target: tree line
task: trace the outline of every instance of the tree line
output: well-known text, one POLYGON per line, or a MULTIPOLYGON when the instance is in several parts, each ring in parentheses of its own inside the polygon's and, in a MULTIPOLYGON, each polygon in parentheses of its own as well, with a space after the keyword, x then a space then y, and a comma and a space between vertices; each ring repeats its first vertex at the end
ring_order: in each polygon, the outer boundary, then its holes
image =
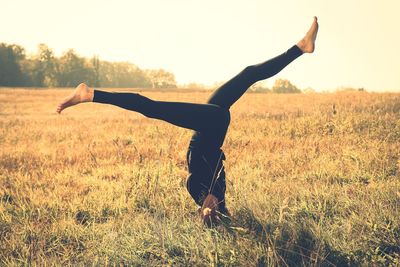
MULTIPOLYGON (((43 43, 39 45, 36 54, 27 55, 25 50, 21 45, 0 43, 0 86, 7 87, 74 87, 81 82, 85 82, 95 87, 134 88, 177 88, 177 84, 173 73, 160 69, 151 69, 143 70, 134 64, 127 62, 112 62, 101 60, 96 56, 89 58, 81 57, 72 49, 67 50, 59 58, 55 56, 53 50, 43 43)), ((302 91, 289 81, 285 79, 277 79, 272 88, 268 88, 261 83, 257 83, 250 88, 250 91, 266 93, 301 93, 302 91)), ((192 83, 181 87, 188 88, 204 89, 206 87, 192 83)))
MULTIPOLYGON (((296 86, 286 79, 276 79, 272 88, 269 88, 265 86, 263 82, 259 82, 255 84, 250 87, 250 91, 254 92, 263 93, 276 93, 280 94, 295 93, 302 93, 302 90, 301 90, 296 86)), ((313 90, 311 88, 307 90, 313 90)))
POLYGON ((82 82, 85 82, 96 87, 118 87, 125 88, 129 87, 152 88, 177 88, 174 74, 162 69, 153 69, 143 70, 131 63, 127 62, 112 62, 101 60, 97 57, 87 58, 79 56, 73 49, 64 52, 60 57, 56 57, 53 51, 46 44, 39 44, 37 53, 32 55, 27 55, 25 50, 21 45, 0 43, 0 86, 11 87, 73 87, 82 82))

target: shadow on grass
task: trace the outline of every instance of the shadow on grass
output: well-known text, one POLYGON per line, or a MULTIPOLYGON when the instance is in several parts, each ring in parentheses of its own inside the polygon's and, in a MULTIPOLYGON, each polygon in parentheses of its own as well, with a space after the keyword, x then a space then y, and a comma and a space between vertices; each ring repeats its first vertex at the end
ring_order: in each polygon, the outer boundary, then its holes
POLYGON ((312 229, 304 224, 298 224, 286 222, 280 222, 272 220, 266 223, 261 222, 250 209, 243 208, 238 210, 233 219, 233 224, 238 226, 247 230, 245 235, 259 243, 263 244, 266 248, 266 253, 258 257, 258 266, 265 266, 276 263, 280 266, 356 266, 361 264, 354 261, 351 256, 344 253, 333 248, 323 240, 319 239, 313 234, 312 229))

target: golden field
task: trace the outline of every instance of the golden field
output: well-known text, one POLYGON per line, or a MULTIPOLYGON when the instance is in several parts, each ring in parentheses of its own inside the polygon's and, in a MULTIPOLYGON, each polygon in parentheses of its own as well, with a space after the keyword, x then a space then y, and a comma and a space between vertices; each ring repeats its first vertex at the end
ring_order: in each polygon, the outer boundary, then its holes
MULTIPOLYGON (((398 266, 400 260, 400 94, 355 92, 346 93, 281 95, 248 93, 231 110, 232 120, 224 146, 227 176, 227 205, 232 214, 232 223, 208 229, 202 226, 196 215, 196 207, 186 190, 186 153, 191 131, 108 105, 84 104, 67 109, 60 115, 55 113, 56 106, 71 90, 35 90, 2 88, 0 92, 0 266, 38 265, 201 266, 398 266)), ((204 102, 211 92, 168 92, 142 91, 143 95, 158 100, 204 102)))

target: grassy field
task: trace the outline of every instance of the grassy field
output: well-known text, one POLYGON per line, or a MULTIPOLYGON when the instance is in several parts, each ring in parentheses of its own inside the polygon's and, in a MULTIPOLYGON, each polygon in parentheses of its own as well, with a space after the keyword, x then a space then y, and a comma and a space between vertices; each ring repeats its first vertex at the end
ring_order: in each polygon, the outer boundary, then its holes
MULTIPOLYGON (((191 131, 172 126, 164 122, 148 119, 138 114, 110 106, 90 103, 70 108, 58 116, 54 111, 59 100, 69 94, 69 90, 19 90, 0 89, 0 266, 32 265, 207 266, 375 266, 400 265, 400 94, 348 93, 301 95, 246 94, 232 109, 232 121, 224 146, 226 157, 228 207, 233 215, 231 225, 207 229, 201 225, 196 215, 196 207, 186 190, 186 151, 191 131)), ((142 92, 145 96, 160 100, 204 102, 210 93, 203 92, 142 92)))

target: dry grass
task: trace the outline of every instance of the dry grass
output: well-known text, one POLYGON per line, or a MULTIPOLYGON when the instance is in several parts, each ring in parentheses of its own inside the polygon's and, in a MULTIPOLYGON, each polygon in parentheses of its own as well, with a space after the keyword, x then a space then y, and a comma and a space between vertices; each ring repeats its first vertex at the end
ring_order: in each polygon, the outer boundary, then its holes
MULTIPOLYGON (((70 92, 66 90, 0 90, 0 265, 130 265, 157 266, 161 265, 232 266, 293 266, 400 265, 400 259, 400 94, 355 93, 298 95, 246 94, 232 109, 232 122, 225 144, 228 185, 227 202, 234 217, 231 227, 203 228, 195 216, 196 208, 185 189, 186 172, 185 155, 191 132, 162 122, 148 119, 139 114, 100 104, 85 104, 66 110, 61 116, 54 113, 57 102, 70 92), (334 103, 336 114, 331 110, 334 103)), ((200 92, 142 92, 147 96, 160 100, 204 102, 210 93, 200 92)))

